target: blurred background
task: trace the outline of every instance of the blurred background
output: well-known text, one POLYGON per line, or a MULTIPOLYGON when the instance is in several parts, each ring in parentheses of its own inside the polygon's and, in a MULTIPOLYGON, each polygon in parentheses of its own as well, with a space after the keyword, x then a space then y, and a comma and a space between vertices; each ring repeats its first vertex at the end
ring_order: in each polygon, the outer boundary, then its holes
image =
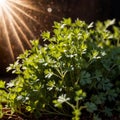
MULTIPOLYGON (((30 2, 26 2, 26 5, 21 5, 18 4, 13 2, 14 5, 12 7, 13 12, 9 12, 13 17, 10 18, 8 14, 7 15, 5 10, 4 9, 0 18, 2 22, 0 22, 0 76, 8 75, 8 73, 6 73, 6 67, 11 63, 13 63, 18 55, 24 52, 24 50, 32 48, 31 47, 28 41, 35 39, 39 39, 41 44, 43 44, 42 39, 40 39, 40 37, 40 33, 41 35, 42 31, 52 30, 53 22, 56 21, 61 21, 63 17, 66 18, 70 17, 74 20, 78 18, 87 22, 87 23, 94 22, 99 21, 97 20, 103 21, 109 19, 113 19, 115 18, 118 22, 120 19, 120 4, 119 0, 114 1, 112 0, 24 0, 23 3, 24 4, 25 1, 29 1, 30 2), (28 7, 27 7, 27 3, 29 6, 29 4, 34 8, 28 7), (6 25, 3 25, 3 23, 6 24, 6 25), (6 26, 6 30, 4 27, 6 26)), ((0 9, 0 14, 2 10, 3 9, 0 9)))

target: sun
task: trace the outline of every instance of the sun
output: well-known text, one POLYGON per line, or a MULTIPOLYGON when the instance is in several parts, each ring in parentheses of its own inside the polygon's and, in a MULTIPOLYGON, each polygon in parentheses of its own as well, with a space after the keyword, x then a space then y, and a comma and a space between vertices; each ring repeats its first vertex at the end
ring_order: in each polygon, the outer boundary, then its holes
POLYGON ((6 0, 0 0, 0 6, 4 7, 6 4, 6 0))

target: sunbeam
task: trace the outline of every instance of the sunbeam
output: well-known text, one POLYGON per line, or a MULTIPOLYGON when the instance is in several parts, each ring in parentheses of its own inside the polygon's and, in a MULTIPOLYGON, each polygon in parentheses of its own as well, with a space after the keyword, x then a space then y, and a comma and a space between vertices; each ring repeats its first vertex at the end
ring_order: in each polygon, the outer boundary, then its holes
POLYGON ((40 44, 42 45, 45 43, 44 42, 41 38, 41 34, 43 31, 52 30, 53 21, 57 21, 61 19, 62 11, 60 11, 60 7, 57 1, 56 1, 54 6, 53 2, 50 2, 50 3, 44 0, 0 0, 0 74, 1 72, 5 73, 6 71, 6 67, 10 64, 14 62, 19 55, 19 54, 23 53, 26 49, 31 49, 31 45, 30 40, 38 39, 40 40, 40 44))
MULTIPOLYGON (((19 49, 19 53, 24 52, 24 50, 27 48, 24 48, 24 44, 31 48, 31 45, 28 39, 28 35, 29 36, 32 38, 34 38, 34 35, 31 30, 28 24, 26 23, 28 23, 25 19, 27 18, 37 23, 39 22, 33 17, 25 11, 25 9, 37 11, 37 8, 36 8, 30 4, 30 1, 26 0, 0 0, 0 30, 2 31, 1 34, 4 34, 4 38, 0 39, 0 42, 6 44, 7 46, 6 51, 9 52, 9 58, 10 56, 13 62, 15 60, 15 56, 14 53, 15 49, 19 49), (12 40, 11 38, 12 35, 12 40), (22 41, 21 39, 22 37, 22 41)), ((0 55, 1 56, 3 55, 0 55)))

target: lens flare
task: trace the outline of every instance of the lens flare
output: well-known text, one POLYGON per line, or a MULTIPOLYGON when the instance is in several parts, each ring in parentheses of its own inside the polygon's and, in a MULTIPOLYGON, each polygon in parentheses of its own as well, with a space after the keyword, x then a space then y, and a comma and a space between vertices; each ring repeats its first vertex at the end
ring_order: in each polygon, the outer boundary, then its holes
POLYGON ((29 14, 29 12, 30 10, 37 11, 37 8, 35 7, 31 4, 31 0, 0 0, 0 58, 3 54, 4 51, 5 52, 8 54, 9 54, 10 59, 15 60, 15 52, 21 53, 22 51, 23 53, 26 48, 26 45, 29 48, 31 48, 31 45, 28 39, 30 38, 34 38, 34 35, 31 30, 30 25, 28 25, 29 21, 38 22, 33 16, 29 14), (2 50, 3 52, 1 52, 2 50))

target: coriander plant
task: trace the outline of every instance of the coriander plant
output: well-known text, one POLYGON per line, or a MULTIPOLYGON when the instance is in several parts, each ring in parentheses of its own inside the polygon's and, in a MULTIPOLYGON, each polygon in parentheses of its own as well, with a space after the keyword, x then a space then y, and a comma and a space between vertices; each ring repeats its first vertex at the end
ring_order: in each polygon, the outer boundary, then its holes
POLYGON ((31 50, 27 50, 22 54, 18 57, 14 64, 10 64, 10 65, 7 69, 9 72, 11 69, 13 74, 17 74, 17 77, 9 82, 6 87, 9 92, 8 97, 7 107, 11 108, 12 112, 18 112, 19 114, 23 114, 23 110, 35 115, 38 120, 41 114, 54 114, 62 116, 74 120, 80 120, 84 112, 94 120, 102 119, 102 117, 111 117, 113 114, 120 113, 119 105, 120 105, 119 99, 120 97, 120 82, 119 78, 120 74, 120 33, 120 28, 114 25, 115 20, 108 20, 102 23, 102 22, 87 24, 85 22, 78 19, 74 22, 69 18, 68 19, 64 19, 60 22, 54 22, 54 26, 52 32, 47 31, 42 33, 42 37, 43 41, 47 41, 48 44, 41 45, 38 40, 31 41, 32 46, 33 46, 31 50))

